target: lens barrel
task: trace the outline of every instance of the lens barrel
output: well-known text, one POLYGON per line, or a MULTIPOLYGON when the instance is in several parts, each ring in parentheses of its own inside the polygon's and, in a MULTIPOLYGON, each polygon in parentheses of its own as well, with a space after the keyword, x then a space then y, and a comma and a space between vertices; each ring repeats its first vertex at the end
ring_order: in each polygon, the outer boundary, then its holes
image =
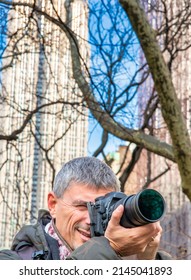
POLYGON ((122 226, 127 228, 139 226, 150 223, 153 223, 161 219, 165 212, 165 202, 163 197, 160 193, 155 190, 151 189, 146 189, 142 191, 134 195, 128 196, 127 196, 115 204, 115 209, 119 206, 117 205, 123 204, 124 206, 124 212, 120 223, 122 226))

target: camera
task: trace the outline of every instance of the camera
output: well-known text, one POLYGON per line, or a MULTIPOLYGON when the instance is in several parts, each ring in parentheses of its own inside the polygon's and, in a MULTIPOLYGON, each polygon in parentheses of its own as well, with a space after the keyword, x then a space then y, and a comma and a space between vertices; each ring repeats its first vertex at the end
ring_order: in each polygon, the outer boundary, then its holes
POLYGON ((103 196, 96 198, 95 203, 89 202, 88 201, 87 206, 90 218, 90 223, 91 237, 96 236, 100 236, 104 235, 106 228, 114 210, 121 204, 124 206, 124 211, 122 217, 120 221, 121 226, 126 228, 130 228, 139 226, 150 223, 153 223, 160 220, 164 215, 166 207, 165 201, 162 195, 157 191, 153 189, 145 189, 135 194, 127 196, 127 195, 121 192, 111 192, 103 196))

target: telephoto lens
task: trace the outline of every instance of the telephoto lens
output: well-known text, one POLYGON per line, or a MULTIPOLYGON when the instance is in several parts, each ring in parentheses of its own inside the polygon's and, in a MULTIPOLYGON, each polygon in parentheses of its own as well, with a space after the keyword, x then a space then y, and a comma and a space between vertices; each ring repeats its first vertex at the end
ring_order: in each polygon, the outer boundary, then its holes
POLYGON ((121 200, 119 200, 114 206, 113 204, 114 209, 112 210, 116 209, 121 203, 124 207, 124 212, 120 222, 121 225, 126 228, 139 226, 150 223, 153 223, 160 220, 163 216, 165 212, 165 205, 166 205, 163 197, 160 193, 153 189, 146 189, 134 195, 128 196, 127 196, 121 200))

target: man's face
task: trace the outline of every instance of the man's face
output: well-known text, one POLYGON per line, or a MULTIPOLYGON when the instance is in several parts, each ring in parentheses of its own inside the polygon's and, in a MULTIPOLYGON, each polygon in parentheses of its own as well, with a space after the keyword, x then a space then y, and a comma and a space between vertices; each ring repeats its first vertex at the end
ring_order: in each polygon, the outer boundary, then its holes
POLYGON ((91 186, 86 186, 79 184, 72 184, 64 193, 63 198, 58 198, 52 193, 49 194, 48 199, 48 204, 51 216, 56 220, 56 226, 59 232, 63 238, 73 250, 82 245, 82 244, 90 239, 90 220, 88 211, 87 206, 87 202, 94 202, 96 197, 102 196, 114 190, 112 189, 108 190, 102 189, 97 190, 90 187, 91 186))

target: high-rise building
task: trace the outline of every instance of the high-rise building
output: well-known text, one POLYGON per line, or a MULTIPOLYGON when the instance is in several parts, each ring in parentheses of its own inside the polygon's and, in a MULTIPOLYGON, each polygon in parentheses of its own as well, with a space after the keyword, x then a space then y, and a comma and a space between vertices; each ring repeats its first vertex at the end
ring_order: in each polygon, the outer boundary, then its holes
POLYGON ((46 208, 47 193, 51 190, 54 177, 63 163, 75 157, 87 155, 87 146, 88 112, 84 105, 82 95, 72 75, 72 61, 69 42, 64 31, 65 25, 76 34, 79 41, 79 48, 81 56, 87 64, 89 60, 89 49, 87 44, 88 28, 88 13, 86 1, 82 0, 47 0, 35 1, 36 8, 33 0, 19 1, 27 5, 14 5, 8 9, 3 5, 0 10, 7 15, 6 32, 6 47, 2 53, 1 64, 2 68, 0 90, 0 131, 2 135, 8 135, 20 129, 22 133, 16 134, 15 141, 0 141, 0 247, 8 247, 17 229, 23 224, 35 219, 39 208, 46 208))

